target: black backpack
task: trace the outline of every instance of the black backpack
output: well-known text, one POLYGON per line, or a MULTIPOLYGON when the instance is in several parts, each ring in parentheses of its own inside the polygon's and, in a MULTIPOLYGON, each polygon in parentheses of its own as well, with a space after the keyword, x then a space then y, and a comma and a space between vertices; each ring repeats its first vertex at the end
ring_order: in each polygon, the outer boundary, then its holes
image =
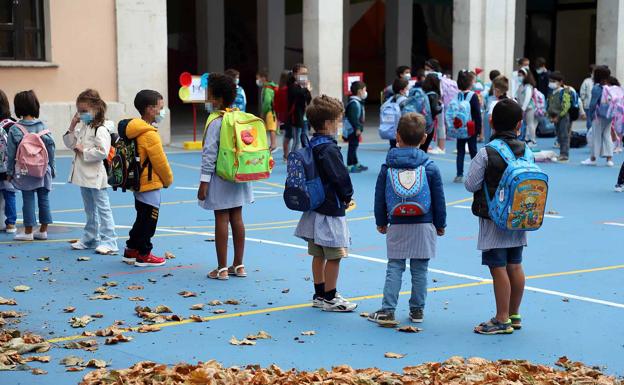
POLYGON ((126 119, 119 122, 118 127, 118 135, 111 134, 111 148, 114 148, 114 153, 110 161, 104 160, 106 167, 107 165, 108 182, 114 191, 121 189, 123 193, 129 190, 137 192, 140 191, 140 177, 143 170, 148 167, 148 180, 152 179, 152 167, 148 158, 141 164, 136 139, 129 139, 126 135, 126 128, 131 119, 126 119))
POLYGON ((587 136, 586 133, 581 133, 574 131, 572 131, 570 138, 570 147, 573 148, 578 148, 586 146, 588 144, 587 140, 587 136))

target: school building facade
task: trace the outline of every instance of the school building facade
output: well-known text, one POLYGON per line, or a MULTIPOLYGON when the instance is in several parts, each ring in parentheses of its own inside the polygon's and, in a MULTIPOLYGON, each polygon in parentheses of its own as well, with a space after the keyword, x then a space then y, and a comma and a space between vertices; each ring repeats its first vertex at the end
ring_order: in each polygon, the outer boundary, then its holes
POLYGON ((589 63, 607 64, 619 79, 624 79, 624 0, 183 0, 8 0, 0 8, 0 87, 11 99, 19 90, 34 89, 42 101, 41 117, 53 131, 59 144, 74 111, 74 99, 86 87, 98 89, 109 106, 109 118, 116 120, 135 115, 133 100, 137 90, 148 88, 160 90, 172 112, 160 126, 165 143, 170 143, 173 123, 174 133, 187 132, 189 109, 177 98, 179 73, 186 71, 199 74, 235 67, 241 71, 241 84, 247 92, 251 111, 258 98, 254 72, 259 68, 268 68, 272 78, 277 80, 282 70, 300 61, 308 64, 314 94, 322 93, 342 97, 343 72, 363 72, 372 98, 393 78, 395 66, 404 64, 419 67, 428 57, 437 57, 452 74, 463 68, 498 69, 510 75, 514 68, 515 58, 526 56, 533 60, 539 56, 545 57, 551 68, 561 70, 576 87, 588 73, 589 63))

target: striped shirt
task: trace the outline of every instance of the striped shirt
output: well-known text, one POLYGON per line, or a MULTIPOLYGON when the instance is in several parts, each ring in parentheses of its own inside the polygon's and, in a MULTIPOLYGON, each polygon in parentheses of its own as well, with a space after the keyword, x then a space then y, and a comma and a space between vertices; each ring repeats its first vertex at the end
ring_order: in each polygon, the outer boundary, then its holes
MULTIPOLYGON (((500 229, 493 221, 483 218, 479 218, 479 234, 477 248, 480 250, 485 251, 493 249, 510 248, 527 245, 527 236, 525 231, 512 231, 500 229)), ((488 161, 488 156, 485 146, 478 151, 474 159, 472 159, 467 177, 464 183, 467 190, 473 193, 481 189, 483 185, 485 172, 488 161)))

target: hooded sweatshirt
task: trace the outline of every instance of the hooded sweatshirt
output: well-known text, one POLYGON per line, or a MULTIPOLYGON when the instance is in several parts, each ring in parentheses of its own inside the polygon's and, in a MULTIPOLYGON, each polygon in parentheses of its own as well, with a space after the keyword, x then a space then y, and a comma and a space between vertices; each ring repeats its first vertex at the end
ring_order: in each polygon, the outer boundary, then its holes
POLYGON ((400 148, 394 148, 389 151, 387 156, 386 163, 382 165, 377 181, 375 191, 375 203, 374 208, 376 223, 377 226, 386 226, 389 224, 433 223, 436 229, 446 228, 446 206, 443 186, 439 169, 433 162, 429 162, 425 167, 427 179, 431 193, 431 207, 428 213, 420 216, 404 217, 395 217, 389 218, 386 202, 386 188, 388 168, 409 169, 414 169, 426 163, 429 159, 428 155, 418 148, 412 147, 404 147, 400 148))

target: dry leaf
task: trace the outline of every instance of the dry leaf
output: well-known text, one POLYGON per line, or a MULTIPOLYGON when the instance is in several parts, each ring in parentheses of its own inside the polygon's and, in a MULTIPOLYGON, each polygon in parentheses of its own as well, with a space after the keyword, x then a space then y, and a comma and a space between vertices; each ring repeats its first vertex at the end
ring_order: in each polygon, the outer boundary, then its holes
POLYGON ((227 312, 225 309, 216 309, 211 312, 214 314, 223 314, 227 312))
POLYGON ((286 288, 288 289, 283 289, 282 292, 284 294, 286 294, 290 292, 290 289, 286 288))
POLYGON ((132 340, 132 337, 126 336, 120 333, 106 339, 105 342, 106 345, 112 345, 116 344, 120 342, 128 342, 132 340))
POLYGON ((196 293, 189 291, 182 291, 177 294, 181 295, 181 296, 186 298, 191 297, 196 297, 197 295, 196 293))
POLYGON ((72 367, 68 367, 66 368, 66 372, 79 372, 84 370, 84 367, 80 366, 76 366, 72 367))
POLYGON ((0 318, 18 318, 23 316, 23 313, 21 313, 14 311, 0 311, 0 318))
POLYGON ((82 331, 84 332, 80 335, 87 337, 91 337, 96 336, 96 334, 92 332, 88 331, 82 331))
POLYGON ((76 309, 75 307, 69 306, 65 308, 64 307, 63 312, 68 313, 73 313, 76 309))
POLYGON ((387 358, 398 359, 404 358, 407 355, 403 354, 400 354, 391 352, 387 352, 383 355, 387 358))
POLYGON ((15 286, 13 289, 14 292, 25 292, 30 290, 31 288, 29 286, 23 285, 17 285, 19 286, 15 286))
POLYGON ((273 338, 266 332, 264 331, 260 331, 255 335, 248 335, 245 339, 252 340, 269 339, 273 338))
POLYGON ((417 327, 411 326, 405 326, 397 328, 397 331, 407 333, 417 333, 422 331, 423 329, 417 327))
POLYGON ((36 261, 50 261, 50 257, 40 257, 36 259, 38 260, 36 261))
POLYGON ((106 282, 102 285, 104 286, 109 287, 114 287, 118 286, 118 283, 115 281, 108 281, 110 282, 106 282))
POLYGON ((128 290, 143 290, 144 288, 143 286, 139 285, 132 285, 127 287, 128 290))
POLYGON ((67 356, 62 359, 61 359, 60 363, 61 365, 70 366, 81 366, 85 363, 84 362, 80 357, 74 356, 67 356))
POLYGON ((88 261, 92 258, 85 256, 81 256, 83 257, 79 257, 78 256, 77 261, 88 261))
POLYGON ((143 301, 145 300, 144 297, 129 297, 128 299, 131 301, 143 301))
POLYGON ((166 251, 164 254, 165 259, 175 259, 176 257, 175 255, 170 252, 166 251))
POLYGON ((28 356, 30 357, 26 357, 25 360, 27 362, 36 362, 49 363, 51 359, 51 356, 28 356))
POLYGON ((360 312, 360 317, 367 318, 369 317, 369 313, 363 312, 361 314, 360 312))
POLYGON ((94 291, 95 294, 103 294, 107 293, 107 287, 101 286, 102 287, 97 287, 94 291))
POLYGON ((113 336, 122 332, 122 330, 121 330, 115 326, 111 326, 103 329, 96 330, 95 335, 97 336, 104 337, 113 336))
POLYGON ((153 311, 153 312, 158 313, 172 313, 172 311, 168 306, 164 305, 158 305, 153 311))
POLYGON ((313 330, 309 330, 311 331, 305 331, 301 332, 301 335, 306 336, 312 336, 316 334, 317 333, 313 330))
POLYGON ((100 313, 95 313, 97 314, 90 315, 94 318, 100 319, 104 317, 104 315, 100 313))
POLYGON ((121 297, 117 295, 105 294, 99 294, 101 295, 97 295, 89 297, 90 300, 110 300, 119 298, 121 297))
POLYGON ((31 370, 31 373, 34 375, 44 375, 48 374, 48 372, 42 369, 38 368, 35 368, 31 370))
POLYGON ((0 305, 8 305, 12 306, 17 305, 16 301, 13 299, 0 297, 0 305))
POLYGON ((148 278, 148 282, 152 283, 156 283, 158 281, 152 278, 148 278))
POLYGON ((93 320, 90 315, 85 315, 81 317, 73 317, 68 321, 73 328, 85 327, 85 326, 93 320))
POLYGON ((204 304, 200 304, 202 303, 198 304, 195 304, 190 307, 190 310, 203 310, 204 308, 204 304))
POLYGON ((248 339, 239 340, 235 337, 234 336, 230 339, 229 343, 232 345, 237 345, 235 346, 244 345, 251 346, 256 345, 256 342, 248 339))
POLYGON ((203 322, 203 318, 201 316, 197 315, 191 315, 189 318, 195 322, 203 322))
POLYGON ((209 304, 207 305, 212 306, 219 306, 224 304, 221 301, 217 300, 213 300, 207 303, 209 304))
POLYGON ((85 365, 86 367, 97 368, 105 368, 107 365, 106 361, 98 359, 90 359, 85 365))
POLYGON ((224 302, 224 303, 230 305, 238 305, 241 303, 237 300, 233 299, 229 299, 224 302))
POLYGON ((141 333, 156 332, 161 330, 161 328, 159 326, 155 325, 140 325, 142 326, 138 327, 137 332, 141 333))

